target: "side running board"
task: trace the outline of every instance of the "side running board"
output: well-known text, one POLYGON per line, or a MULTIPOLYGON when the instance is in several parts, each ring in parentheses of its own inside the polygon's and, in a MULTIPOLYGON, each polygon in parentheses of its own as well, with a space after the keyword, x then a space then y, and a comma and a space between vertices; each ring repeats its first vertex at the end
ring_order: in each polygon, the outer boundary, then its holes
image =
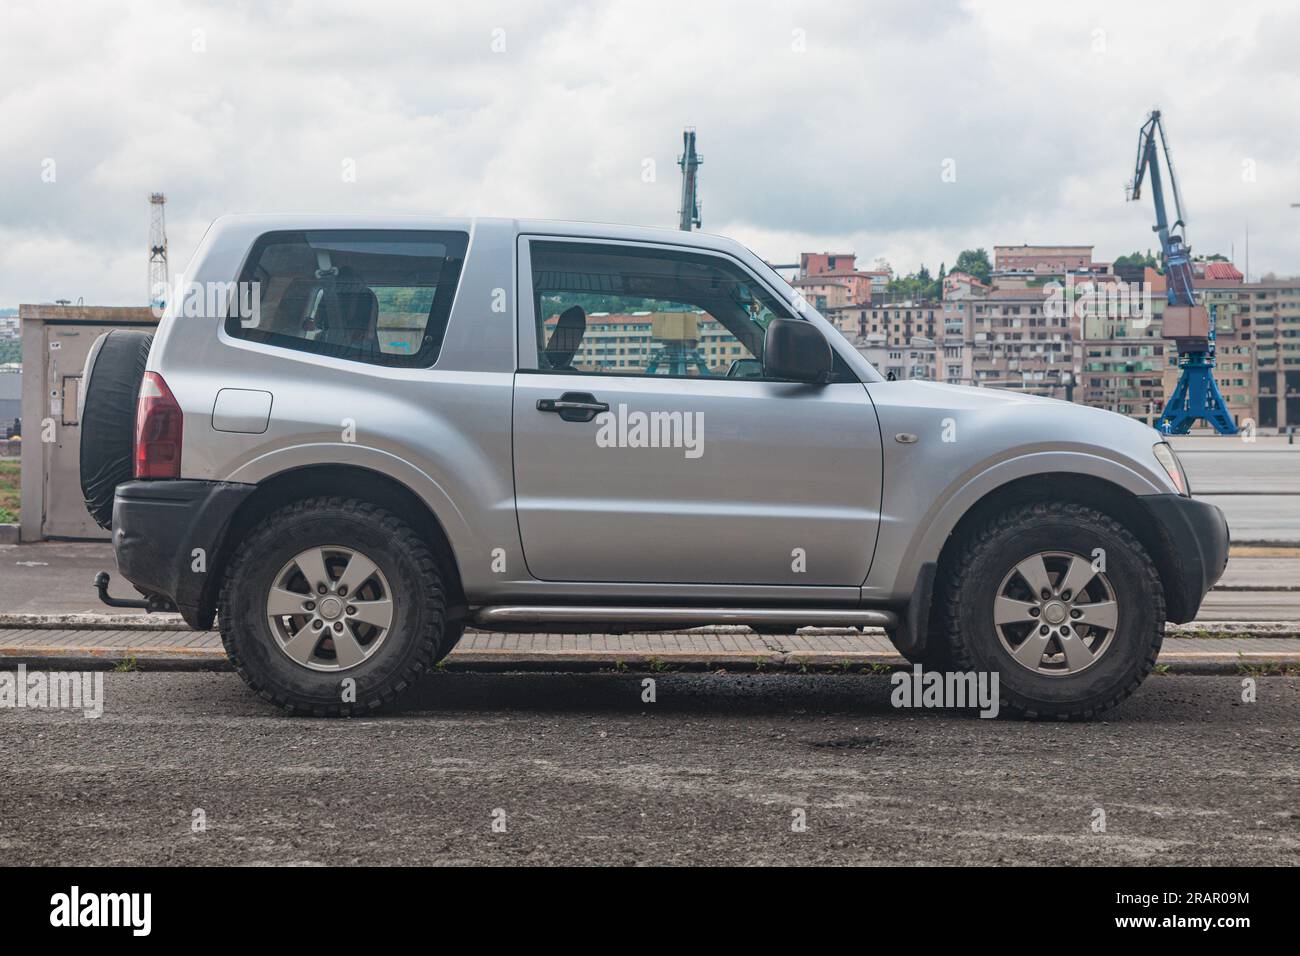
POLYGON ((478 608, 471 613, 475 626, 489 629, 536 625, 574 625, 607 624, 647 626, 664 630, 715 624, 771 624, 776 625, 846 627, 876 626, 890 629, 898 627, 898 615, 893 611, 878 609, 688 607, 537 605, 503 605, 478 608))

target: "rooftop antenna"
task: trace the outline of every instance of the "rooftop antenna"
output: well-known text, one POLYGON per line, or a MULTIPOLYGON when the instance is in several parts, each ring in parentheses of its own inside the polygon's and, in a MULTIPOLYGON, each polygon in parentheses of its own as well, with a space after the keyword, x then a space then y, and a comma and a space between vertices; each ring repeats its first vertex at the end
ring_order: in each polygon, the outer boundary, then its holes
POLYGON ((704 158, 696 152, 696 131, 694 127, 686 127, 683 133, 684 152, 678 159, 678 164, 682 171, 682 184, 681 203, 679 211, 679 229, 683 231, 691 231, 693 227, 701 227, 701 220, 697 190, 698 184, 698 169, 704 158))
POLYGON ((151 210, 149 245, 149 302, 151 307, 165 308, 170 282, 165 221, 165 205, 166 199, 164 193, 151 193, 149 199, 151 210))

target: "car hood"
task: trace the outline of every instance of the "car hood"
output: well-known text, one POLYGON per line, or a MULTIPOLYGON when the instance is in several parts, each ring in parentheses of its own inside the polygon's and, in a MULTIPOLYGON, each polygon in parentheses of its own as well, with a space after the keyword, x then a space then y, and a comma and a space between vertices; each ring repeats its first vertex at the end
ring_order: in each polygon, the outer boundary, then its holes
POLYGON ((1128 467, 1163 484, 1167 481, 1157 467, 1152 448, 1162 437, 1143 422, 1109 411, 1060 400, 1005 390, 913 380, 867 384, 883 434, 941 435, 943 444, 964 453, 960 456, 969 464, 1020 454, 1042 451, 1078 451, 1124 462, 1128 467))

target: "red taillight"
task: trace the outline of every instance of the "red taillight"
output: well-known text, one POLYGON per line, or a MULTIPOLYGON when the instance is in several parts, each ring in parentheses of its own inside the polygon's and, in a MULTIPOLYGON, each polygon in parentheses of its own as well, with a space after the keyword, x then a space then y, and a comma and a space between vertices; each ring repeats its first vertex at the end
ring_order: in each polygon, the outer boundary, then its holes
POLYGON ((161 376, 153 372, 146 372, 142 381, 137 408, 134 475, 137 479, 180 478, 183 426, 183 416, 180 407, 161 376))

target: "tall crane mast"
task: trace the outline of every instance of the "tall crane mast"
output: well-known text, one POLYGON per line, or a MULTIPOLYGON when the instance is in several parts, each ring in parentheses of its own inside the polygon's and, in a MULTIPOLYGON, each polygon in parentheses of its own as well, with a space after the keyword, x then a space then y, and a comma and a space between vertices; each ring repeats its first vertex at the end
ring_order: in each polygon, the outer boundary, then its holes
POLYGON ((1197 421, 1203 419, 1221 434, 1236 434, 1237 430, 1213 375, 1215 364, 1215 330, 1206 307, 1198 304, 1195 297, 1190 247, 1186 244, 1183 206, 1176 180, 1168 141, 1159 110, 1153 110, 1140 130, 1135 171, 1128 198, 1139 200, 1144 180, 1149 176, 1156 217, 1153 231, 1158 234, 1164 258, 1167 302, 1164 314, 1163 337, 1174 340, 1179 354, 1180 377, 1173 392, 1166 401, 1155 428, 1164 434, 1186 434, 1197 421), (1162 154, 1177 217, 1170 223, 1166 209, 1160 164, 1162 154))
POLYGON ((149 241, 149 299, 151 307, 160 308, 165 307, 167 298, 170 293, 170 281, 164 208, 166 200, 164 193, 151 193, 149 198, 151 213, 149 241))
POLYGON ((679 211, 679 229, 683 231, 691 231, 693 227, 702 226, 697 192, 698 180, 698 169, 704 159, 696 151, 696 130, 692 127, 687 127, 683 133, 684 152, 678 159, 678 164, 682 170, 682 184, 681 203, 679 211))

